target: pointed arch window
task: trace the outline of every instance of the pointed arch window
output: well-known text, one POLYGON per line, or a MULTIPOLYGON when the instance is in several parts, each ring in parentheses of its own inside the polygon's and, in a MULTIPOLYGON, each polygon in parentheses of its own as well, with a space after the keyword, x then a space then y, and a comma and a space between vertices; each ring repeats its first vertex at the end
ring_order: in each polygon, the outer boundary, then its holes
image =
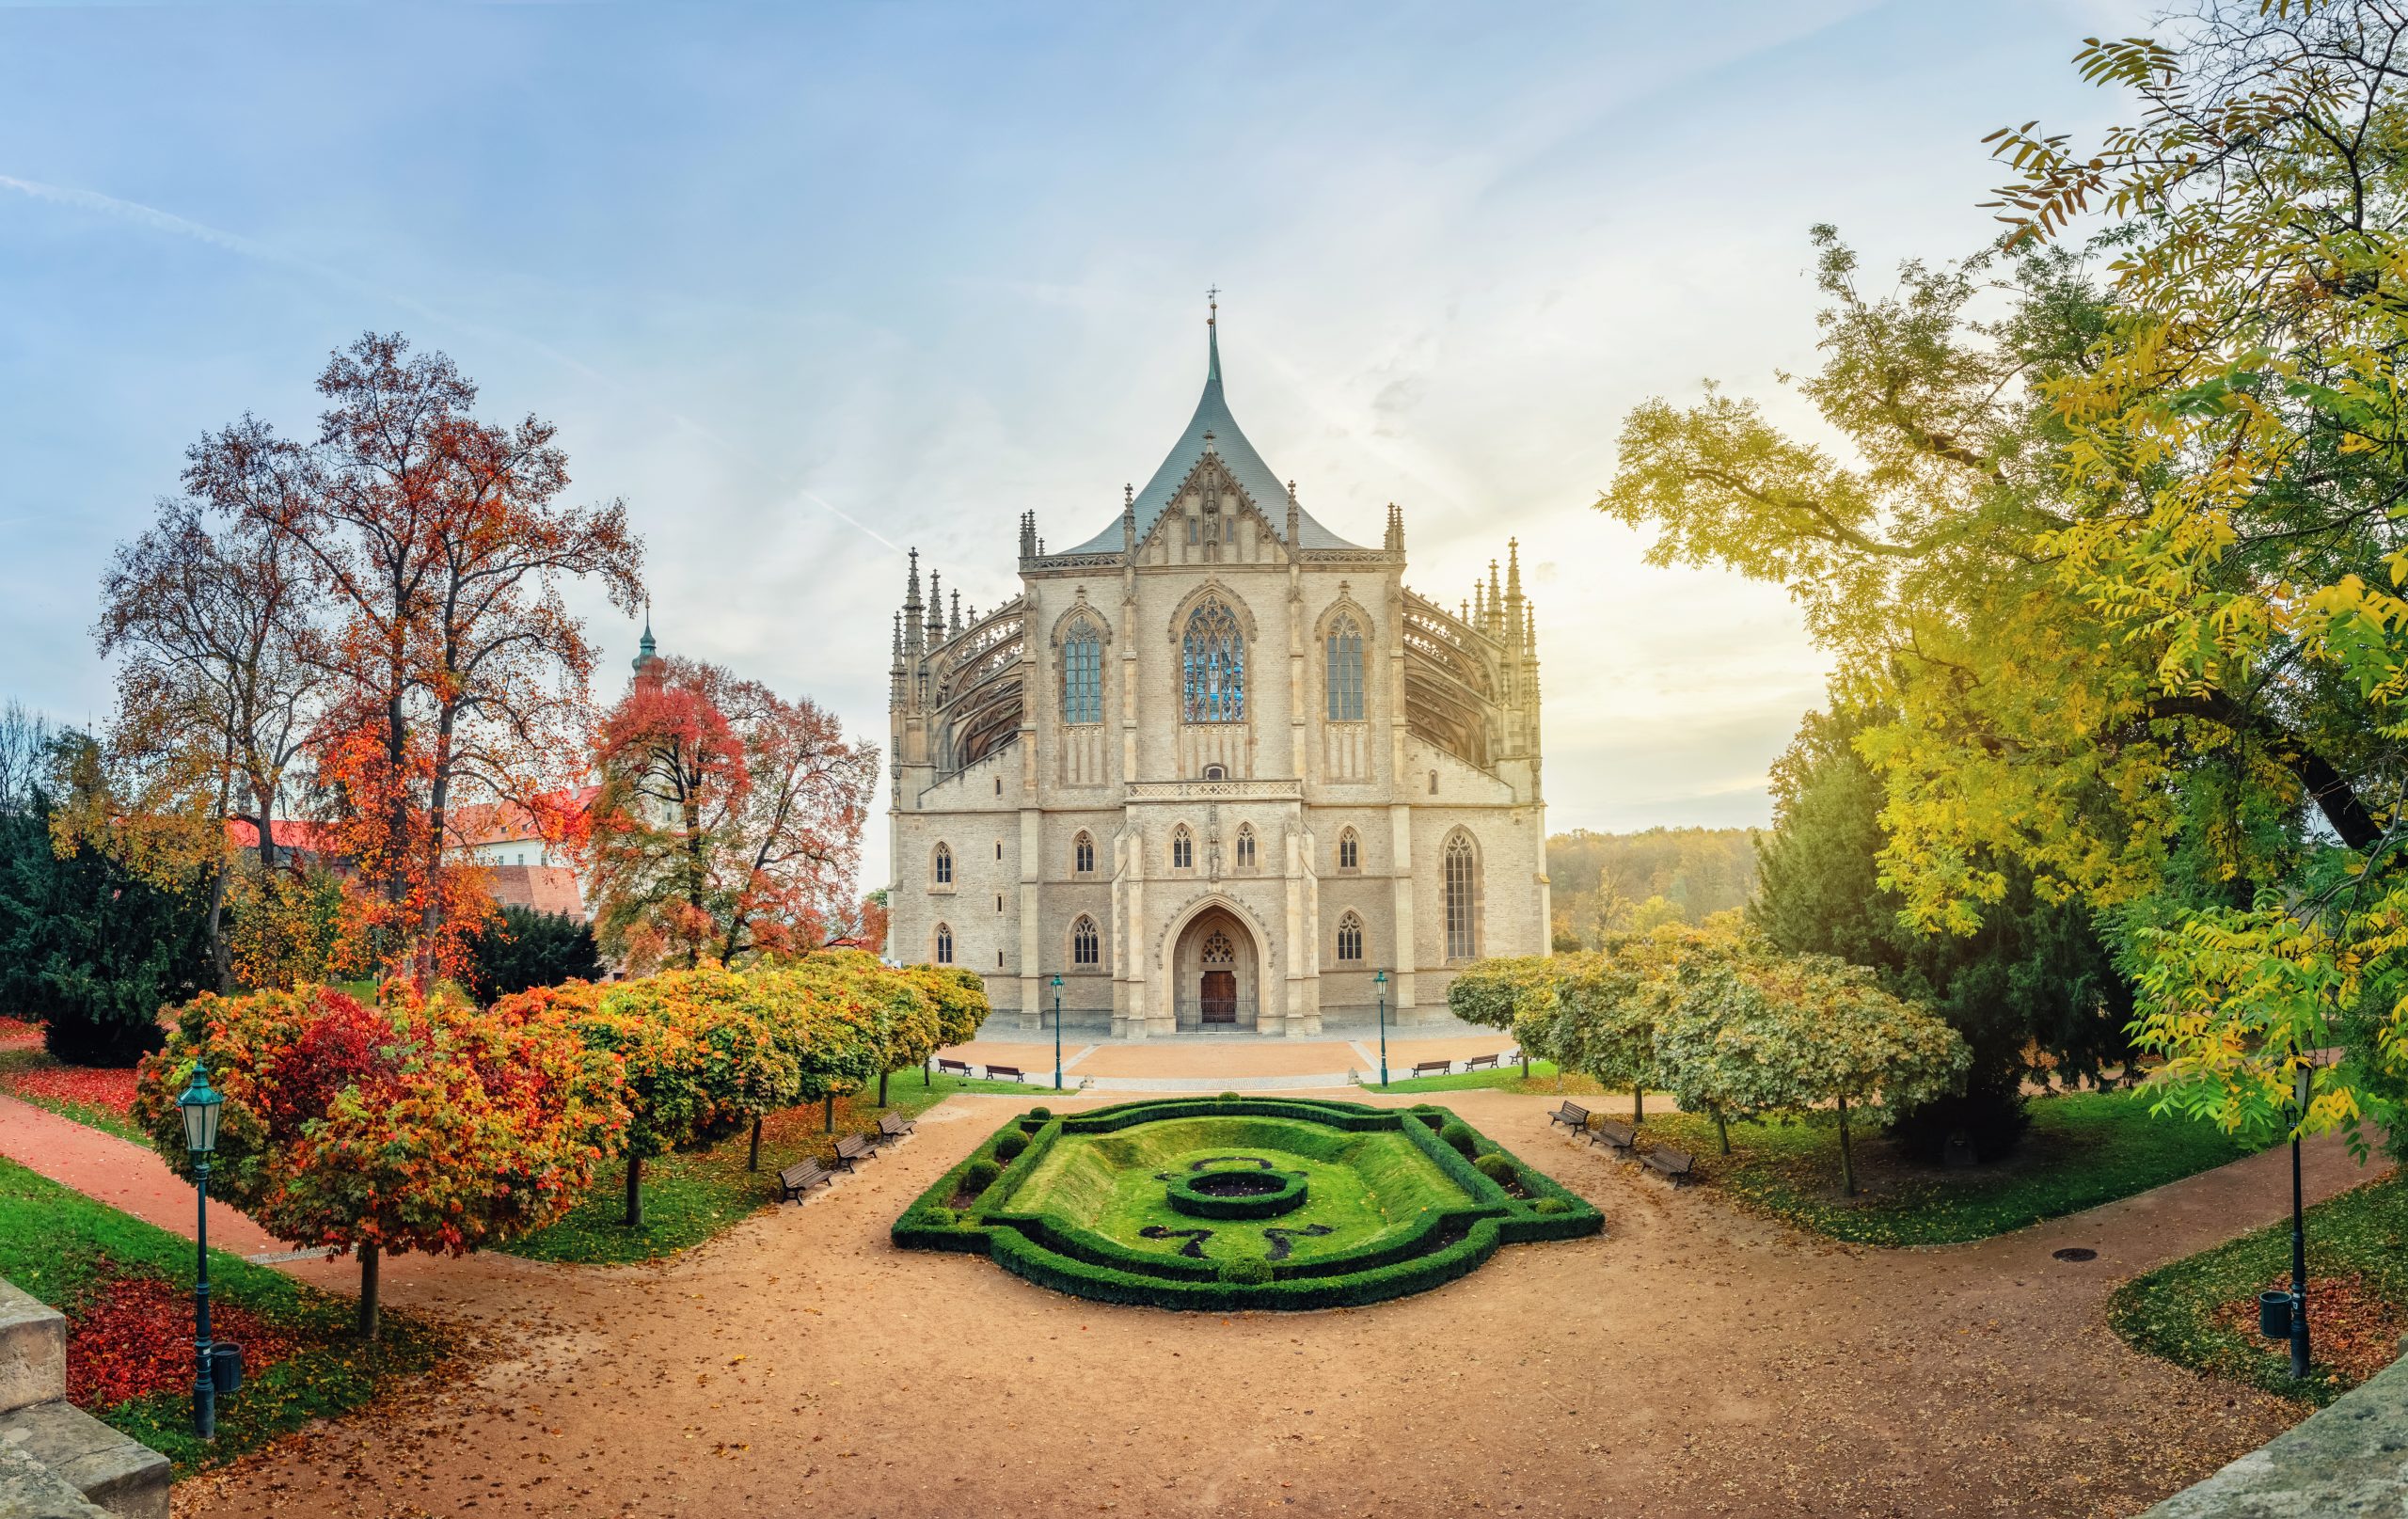
POLYGON ((1250 825, 1241 825, 1236 841, 1237 864, 1242 869, 1253 869, 1257 862, 1256 836, 1250 825))
POLYGON ((1073 868, 1075 874, 1083 876, 1092 875, 1096 868, 1096 849, 1094 840, 1090 834, 1083 831, 1076 835, 1073 844, 1073 868))
POLYGON ((1453 960, 1470 959, 1477 956, 1477 862, 1473 847, 1467 836, 1458 832, 1449 840, 1442 856, 1447 958, 1453 960))
POLYGON ((1174 831, 1171 845, 1171 861, 1173 868, 1177 870, 1192 869, 1194 854, 1192 834, 1183 824, 1174 831))
POLYGON ((1182 638, 1183 720, 1190 723, 1239 722, 1244 720, 1244 651, 1243 634, 1232 609, 1217 597, 1209 597, 1191 611, 1182 638))
POLYGON ((1338 866, 1340 871, 1351 872, 1360 870, 1360 843, 1358 835, 1353 828, 1349 827, 1341 831, 1338 845, 1338 866))
POLYGON ((1340 964, 1360 964, 1364 957, 1364 932, 1362 921, 1355 912, 1349 910, 1339 920, 1337 936, 1337 958, 1340 964))
POLYGON ((1365 716, 1364 683, 1364 639, 1359 626, 1350 615, 1341 612, 1330 626, 1326 641, 1326 704, 1328 721, 1362 721, 1365 716))
POLYGON ((952 931, 947 924, 940 923, 935 929, 935 964, 949 965, 954 963, 954 940, 952 931))
POLYGON ((953 883, 953 856, 948 845, 941 842, 935 847, 932 859, 932 878, 935 885, 949 886, 953 883))
POLYGON ((1072 926, 1072 958, 1074 966, 1093 968, 1101 964, 1100 934, 1096 924, 1090 916, 1081 915, 1072 926))
POLYGON ((1083 620, 1075 625, 1064 646, 1063 666, 1063 720, 1069 724, 1095 724, 1102 721, 1101 696, 1101 641, 1096 627, 1083 620))

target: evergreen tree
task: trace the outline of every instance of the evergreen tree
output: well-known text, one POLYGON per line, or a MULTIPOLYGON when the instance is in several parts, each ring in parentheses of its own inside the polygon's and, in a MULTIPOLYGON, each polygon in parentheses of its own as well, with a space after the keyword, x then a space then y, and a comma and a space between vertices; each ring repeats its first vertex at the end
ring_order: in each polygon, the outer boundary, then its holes
POLYGON ((1935 1158, 1960 1132, 1985 1161, 2006 1152, 2028 1126, 2020 1087, 2036 1069, 2083 1078, 2125 1059, 2132 994, 2086 906, 2047 902, 2034 888, 2030 871, 2006 863, 2006 892, 1971 936, 1922 932, 1901 922, 1902 900, 1879 882, 1883 785, 1851 746, 1865 720, 1845 712, 1810 714, 1775 771, 1776 830, 1761 843, 1760 885, 1750 916, 1769 941, 1790 953, 1829 955, 1876 970, 1886 990, 1930 1005, 1966 1039, 1973 1056, 1963 1091, 1901 1112, 1892 1131, 1913 1153, 1935 1158))
POLYGON ((541 987, 554 986, 572 979, 599 981, 605 973, 591 926, 562 914, 544 912, 514 904, 505 906, 471 941, 469 971, 473 992, 483 1002, 541 987))

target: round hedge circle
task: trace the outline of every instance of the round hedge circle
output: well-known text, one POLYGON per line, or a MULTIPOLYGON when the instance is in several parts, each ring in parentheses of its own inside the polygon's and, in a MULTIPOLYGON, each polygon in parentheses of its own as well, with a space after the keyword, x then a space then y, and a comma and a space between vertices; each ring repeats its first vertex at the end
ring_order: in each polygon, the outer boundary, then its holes
POLYGON ((1170 1207, 1188 1216, 1227 1220, 1262 1219, 1289 1213, 1306 1202, 1307 1178, 1301 1172, 1255 1169, 1206 1169, 1175 1176, 1165 1188, 1170 1207))

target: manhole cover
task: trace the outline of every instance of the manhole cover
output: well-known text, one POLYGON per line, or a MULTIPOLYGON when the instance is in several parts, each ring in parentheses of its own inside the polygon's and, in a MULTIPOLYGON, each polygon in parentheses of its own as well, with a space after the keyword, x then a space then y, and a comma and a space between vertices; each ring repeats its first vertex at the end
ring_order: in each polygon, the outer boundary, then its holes
POLYGON ((2067 1262, 2079 1262, 2089 1261, 2097 1258, 2097 1250, 2085 1247, 2067 1247, 2056 1250, 2052 1254, 2055 1259, 2067 1262))

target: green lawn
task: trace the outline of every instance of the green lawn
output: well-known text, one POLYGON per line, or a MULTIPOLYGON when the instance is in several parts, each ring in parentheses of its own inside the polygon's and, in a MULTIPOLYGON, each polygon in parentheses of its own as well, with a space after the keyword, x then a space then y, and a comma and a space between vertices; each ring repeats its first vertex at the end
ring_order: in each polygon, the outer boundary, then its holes
POLYGON ((1139 1254, 1176 1257, 1189 1242, 1180 1235, 1144 1232, 1213 1227, 1228 1249, 1259 1255, 1267 1251, 1264 1225, 1293 1232, 1287 1238, 1287 1258, 1301 1261, 1327 1256, 1362 1253, 1418 1223, 1433 1209, 1470 1206, 1471 1197, 1399 1132, 1354 1133, 1298 1120, 1262 1117, 1203 1116, 1162 1121, 1103 1134, 1064 1134, 1000 1206, 1046 1211, 1139 1254), (1256 1157, 1306 1177, 1306 1199, 1291 1210, 1250 1224, 1192 1217, 1170 1203, 1164 1179, 1206 1171, 1253 1171, 1256 1157), (1246 1164, 1213 1164, 1242 1157, 1246 1164))
MULTIPOLYGON (((817 1103, 774 1116, 765 1124, 759 1172, 748 1171, 749 1136, 741 1134, 707 1151, 645 1161, 642 1171, 644 1226, 631 1230, 624 1223, 624 1172, 617 1163, 606 1163, 592 1191, 561 1221, 501 1248, 528 1258, 583 1264, 624 1263, 659 1258, 697 1245, 777 1200, 777 1171, 808 1157, 831 1160, 836 1138, 875 1129, 880 1112, 874 1088, 855 1098, 836 1100, 833 1133, 823 1132, 823 1112, 817 1103)), ((1003 1093, 1042 1101, 1050 1087, 944 1076, 926 1082, 921 1073, 906 1071, 889 1082, 890 1109, 911 1118, 954 1093, 1003 1093)))
MULTIPOLYGON (((1576 1074, 1563 1075, 1549 1062, 1534 1059, 1529 1065, 1529 1077, 1526 1082, 1518 1062, 1497 1069, 1453 1073, 1448 1076, 1399 1079, 1385 1084, 1367 1080, 1362 1084, 1365 1091, 1386 1094, 1404 1094, 1492 1089, 1519 1093, 1561 1094, 1570 1096, 1597 1095, 1601 1089, 1593 1079, 1576 1074)), ((1389 1069, 1409 1068, 1409 1062, 1392 1061, 1389 1069)))
MULTIPOLYGON (((156 1339, 144 1331, 135 1343, 110 1345, 82 1336, 71 1344, 71 1357, 161 1352, 177 1355, 184 1385, 88 1411, 171 1457, 178 1476, 240 1455, 316 1418, 343 1413, 370 1402, 386 1376, 420 1374, 438 1361, 444 1346, 436 1332, 403 1314, 386 1312, 382 1343, 372 1349, 352 1337, 353 1305, 230 1254, 211 1252, 212 1300, 254 1313, 295 1343, 294 1353, 273 1367, 247 1369, 243 1390, 219 1401, 217 1442, 208 1447, 189 1434, 191 1318, 188 1309, 156 1322, 156 1339)), ((0 1275, 71 1318, 127 1276, 162 1278, 188 1304, 196 1261, 192 1242, 99 1204, 8 1161, 0 1160, 0 1275)))
POLYGON ((2306 1222, 2313 1375, 2305 1385, 2289 1378, 2287 1341, 2262 1339, 2256 1335, 2255 1298, 2261 1289, 2289 1286, 2290 1243, 2287 1219, 2147 1274, 2120 1286, 2109 1301, 2109 1323, 2133 1347, 2186 1367, 2315 1404, 2330 1401, 2390 1361, 2408 1321, 2408 1178, 2395 1175, 2353 1189, 2309 1210, 2306 1222))
POLYGON ((1699 1116, 1651 1113, 1642 1127, 1642 1147, 1670 1146, 1695 1153, 1699 1178, 1735 1199, 1804 1228, 1846 1242, 1889 1246, 1937 1245, 1977 1240, 2109 1202, 2242 1158, 2253 1148, 2201 1122, 2149 1115, 2147 1098, 2129 1092, 2081 1092, 2034 1099, 2032 1130, 2015 1154, 1991 1165, 1957 1170, 1910 1164, 1895 1157, 1888 1142, 1856 1124, 1853 1136, 1861 1195, 1850 1199, 1840 1195, 1836 1118, 1817 1113, 1799 1122, 1732 1125, 1733 1155, 1719 1155, 1714 1124, 1699 1116))

